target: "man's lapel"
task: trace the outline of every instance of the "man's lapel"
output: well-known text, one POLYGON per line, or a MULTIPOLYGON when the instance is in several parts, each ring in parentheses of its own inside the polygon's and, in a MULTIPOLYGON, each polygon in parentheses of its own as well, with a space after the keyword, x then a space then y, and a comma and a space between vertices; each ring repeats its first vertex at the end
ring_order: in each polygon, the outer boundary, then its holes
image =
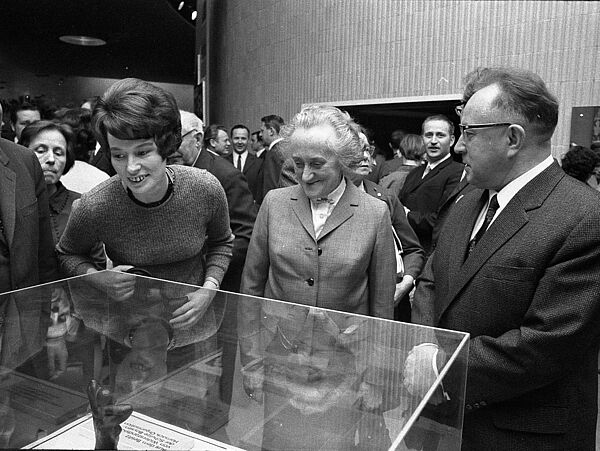
POLYGON ((410 172, 405 180, 405 184, 403 189, 406 193, 410 193, 418 188, 422 182, 422 176, 425 169, 427 165, 421 165, 410 172))
POLYGON ((461 223, 465 226, 455 230, 455 241, 450 258, 449 278, 450 284, 448 296, 442 301, 446 304, 440 306, 438 319, 444 311, 466 285, 486 263, 498 249, 505 245, 514 235, 529 222, 529 211, 539 208, 563 176, 562 170, 555 162, 553 165, 546 169, 531 181, 517 193, 500 213, 480 240, 470 256, 465 258, 470 237, 476 219, 482 207, 481 200, 477 202, 478 196, 468 196, 458 204, 466 209, 465 220, 461 223), (464 262, 461 266, 459 262, 464 262))
POLYGON ((0 149, 0 211, 5 233, 5 238, 9 246, 11 245, 14 235, 16 215, 15 207, 16 205, 16 174, 8 167, 9 159, 0 149))

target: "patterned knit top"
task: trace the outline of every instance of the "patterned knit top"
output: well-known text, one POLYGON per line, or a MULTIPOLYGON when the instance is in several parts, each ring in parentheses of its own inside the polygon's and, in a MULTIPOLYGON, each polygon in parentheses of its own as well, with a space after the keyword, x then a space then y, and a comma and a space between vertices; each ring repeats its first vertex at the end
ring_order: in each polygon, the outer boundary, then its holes
POLYGON ((93 265, 88 256, 95 243, 101 241, 105 243, 106 253, 115 265, 132 265, 145 269, 154 277, 201 286, 206 276, 210 276, 221 282, 231 257, 233 236, 230 229, 227 203, 224 191, 217 179, 205 170, 176 165, 168 167, 173 171, 173 195, 165 202, 151 209, 138 205, 129 198, 117 174, 86 193, 75 203, 64 233, 57 246, 60 262, 65 273, 71 276, 85 274, 93 265))

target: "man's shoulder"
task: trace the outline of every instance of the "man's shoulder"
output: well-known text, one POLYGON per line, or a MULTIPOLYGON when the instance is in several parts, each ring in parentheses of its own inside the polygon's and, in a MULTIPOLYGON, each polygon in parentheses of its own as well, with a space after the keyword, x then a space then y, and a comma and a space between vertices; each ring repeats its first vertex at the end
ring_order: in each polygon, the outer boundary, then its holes
POLYGON ((450 175, 455 173, 462 174, 462 173, 464 166, 463 164, 456 161, 451 157, 440 164, 440 172, 444 172, 450 175))
POLYGON ((0 138, 0 154, 3 153, 5 157, 23 162, 32 160, 33 153, 27 148, 3 138, 0 138))

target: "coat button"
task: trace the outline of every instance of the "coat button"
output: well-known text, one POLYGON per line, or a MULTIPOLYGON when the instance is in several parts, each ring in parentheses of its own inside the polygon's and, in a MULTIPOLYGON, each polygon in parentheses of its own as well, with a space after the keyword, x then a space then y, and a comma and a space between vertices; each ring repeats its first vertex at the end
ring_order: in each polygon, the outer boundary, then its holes
POLYGON ((468 411, 472 410, 473 407, 469 404, 468 404, 465 406, 466 410, 470 410, 468 411))
POLYGON ((483 407, 487 406, 487 403, 485 401, 481 401, 480 404, 481 407, 483 407))
POLYGON ((318 256, 321 256, 323 251, 322 252, 322 248, 318 248, 318 256))
POLYGON ((313 286, 314 284, 314 278, 310 278, 306 280, 306 282, 309 286, 313 286))

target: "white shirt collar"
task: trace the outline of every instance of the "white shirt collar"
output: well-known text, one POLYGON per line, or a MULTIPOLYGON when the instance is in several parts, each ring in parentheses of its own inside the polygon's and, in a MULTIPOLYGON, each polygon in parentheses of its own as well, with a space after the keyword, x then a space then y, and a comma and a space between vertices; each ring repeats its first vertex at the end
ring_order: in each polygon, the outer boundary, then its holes
MULTIPOLYGON (((499 205, 498 214, 521 189, 552 164, 554 160, 550 154, 548 157, 538 164, 509 183, 498 192, 498 203, 499 205)), ((490 190, 490 197, 496 191, 490 190)))
POLYGON ((433 169, 443 162, 450 158, 451 158, 451 154, 449 152, 445 157, 432 163, 428 163, 428 165, 431 171, 433 169))
POLYGON ((271 144, 269 146, 269 150, 271 150, 272 149, 274 145, 283 140, 283 138, 278 138, 271 142, 271 144))

